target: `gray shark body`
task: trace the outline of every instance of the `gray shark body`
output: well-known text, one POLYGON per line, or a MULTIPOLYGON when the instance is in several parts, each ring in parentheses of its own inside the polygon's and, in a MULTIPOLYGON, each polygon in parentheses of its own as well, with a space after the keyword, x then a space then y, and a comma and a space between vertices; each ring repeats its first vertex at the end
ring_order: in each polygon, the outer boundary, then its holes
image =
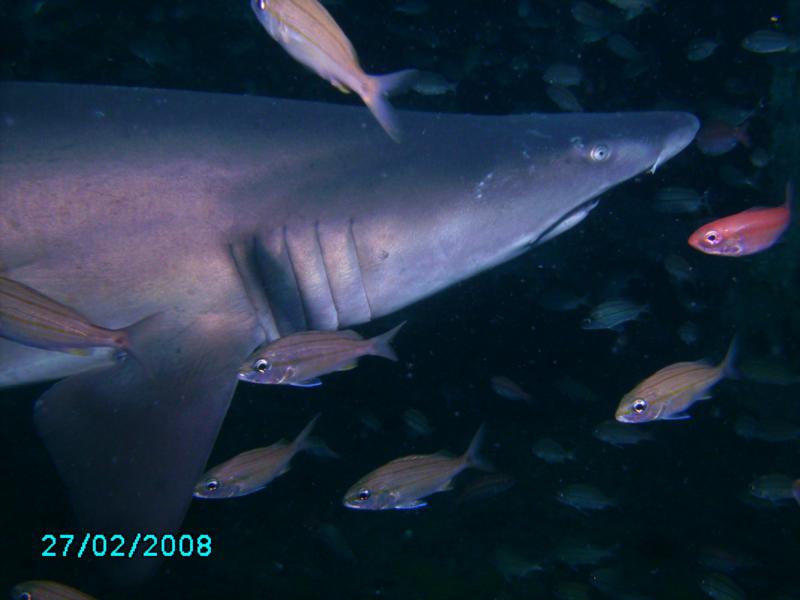
MULTIPOLYGON (((179 528, 233 395, 238 367, 259 344, 298 330, 348 327, 385 315, 514 256, 579 222, 601 192, 669 159, 691 141, 699 125, 691 114, 663 112, 607 114, 518 115, 504 117, 403 113, 404 143, 394 144, 363 109, 293 101, 187 92, 48 84, 5 83, 0 88, 0 272, 83 313, 93 322, 108 328, 124 327, 152 314, 161 315, 141 344, 149 368, 134 360, 115 362, 110 353, 80 356, 35 349, 0 339, 0 387, 59 379, 34 406, 35 422, 68 488, 79 520, 91 531, 126 534, 171 532, 179 528)), ((152 568, 152 561, 117 563, 120 578, 134 579, 152 568)))

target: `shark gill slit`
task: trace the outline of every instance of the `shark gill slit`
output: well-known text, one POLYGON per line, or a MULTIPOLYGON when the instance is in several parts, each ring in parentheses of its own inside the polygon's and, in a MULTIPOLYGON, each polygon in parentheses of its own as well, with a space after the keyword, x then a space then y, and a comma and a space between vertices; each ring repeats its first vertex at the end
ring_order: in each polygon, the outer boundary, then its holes
POLYGON ((282 239, 285 252, 288 260, 291 273, 299 296, 300 304, 303 314, 303 318, 307 328, 312 327, 310 316, 302 290, 300 281, 298 277, 299 272, 292 256, 291 246, 290 248, 286 224, 282 228, 282 239))
POLYGON ((331 304, 334 311, 335 325, 334 329, 338 329, 341 321, 341 313, 331 283, 332 279, 332 275, 336 271, 330 269, 325 258, 325 254, 320 234, 320 230, 319 219, 314 222, 314 238, 317 250, 319 254, 322 265, 322 275, 324 279, 331 297, 331 304))
POLYGON ((364 283, 363 268, 363 264, 356 240, 354 230, 354 220, 352 217, 348 219, 347 230, 348 235, 347 238, 355 260, 355 267, 360 287, 368 313, 366 321, 372 321, 374 314, 373 309, 364 283))

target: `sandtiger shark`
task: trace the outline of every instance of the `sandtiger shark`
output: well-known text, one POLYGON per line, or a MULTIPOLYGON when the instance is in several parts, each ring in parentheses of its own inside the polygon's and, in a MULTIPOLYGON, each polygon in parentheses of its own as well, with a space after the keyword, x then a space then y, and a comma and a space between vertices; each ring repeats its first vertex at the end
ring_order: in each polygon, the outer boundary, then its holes
MULTIPOLYGON (((299 330, 347 328, 386 315, 513 257, 569 229, 587 215, 602 192, 670 159, 694 139, 699 120, 683 112, 630 112, 610 114, 524 114, 497 116, 401 112, 404 142, 394 143, 363 108, 290 100, 181 91, 65 84, 0 82, 0 273, 75 309, 103 327, 123 328, 150 315, 159 315, 141 341, 147 364, 100 351, 84 356, 33 348, 0 338, 0 388, 55 380, 34 405, 34 422, 66 486, 79 522, 86 531, 130 534, 175 532, 181 525, 237 385, 237 369, 258 345, 299 330)), ((153 560, 108 562, 118 581, 136 581, 153 570, 153 560)))

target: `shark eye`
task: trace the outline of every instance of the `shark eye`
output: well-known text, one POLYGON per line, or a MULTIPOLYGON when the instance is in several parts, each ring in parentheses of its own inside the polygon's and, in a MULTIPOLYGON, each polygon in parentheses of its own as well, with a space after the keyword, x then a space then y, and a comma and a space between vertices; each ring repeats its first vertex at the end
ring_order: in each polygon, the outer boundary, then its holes
POLYGON ((270 368, 270 364, 268 360, 264 359, 258 359, 253 366, 255 370, 259 373, 264 373, 270 368))
POLYGON ((355 499, 357 502, 364 502, 370 498, 371 494, 370 490, 366 489, 362 489, 358 491, 358 492, 355 499))
POLYGON ((646 400, 638 398, 632 403, 632 410, 637 414, 641 414, 646 411, 648 405, 646 400))
POLYGON ((205 489, 210 492, 212 492, 216 491, 219 487, 219 482, 216 480, 209 480, 205 485, 205 489))
POLYGON ((602 144, 598 144, 591 149, 590 153, 590 157, 592 161, 598 162, 602 162, 606 160, 610 157, 611 153, 610 149, 606 145, 602 144))
POLYGON ((711 245, 717 245, 721 240, 721 236, 714 230, 710 230, 705 233, 704 237, 705 241, 711 245))

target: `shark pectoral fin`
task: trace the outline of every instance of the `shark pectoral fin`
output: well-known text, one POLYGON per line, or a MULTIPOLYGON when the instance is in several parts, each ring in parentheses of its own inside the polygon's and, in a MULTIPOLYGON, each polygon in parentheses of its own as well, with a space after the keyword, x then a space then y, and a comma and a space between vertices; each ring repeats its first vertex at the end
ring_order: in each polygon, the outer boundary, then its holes
MULTIPOLYGON (((201 476, 235 388, 237 368, 258 342, 252 339, 253 321, 246 316, 203 315, 183 330, 163 330, 146 342, 146 349, 155 359, 147 370, 137 361, 124 361, 109 367, 78 374, 56 383, 36 402, 34 422, 69 492, 80 527, 88 533, 125 536, 129 550, 136 535, 175 533, 179 528, 193 496, 193 488, 201 476)), ((102 562, 112 580, 125 585, 139 581, 154 573, 160 561, 142 556, 146 544, 142 538, 132 560, 102 562)))
POLYGON ((293 382, 288 385, 296 387, 307 388, 311 388, 320 386, 323 384, 319 378, 314 378, 299 382, 293 382))
POLYGON ((394 508, 396 510, 411 510, 421 508, 427 506, 427 502, 420 500, 412 500, 401 504, 395 505, 394 508))

